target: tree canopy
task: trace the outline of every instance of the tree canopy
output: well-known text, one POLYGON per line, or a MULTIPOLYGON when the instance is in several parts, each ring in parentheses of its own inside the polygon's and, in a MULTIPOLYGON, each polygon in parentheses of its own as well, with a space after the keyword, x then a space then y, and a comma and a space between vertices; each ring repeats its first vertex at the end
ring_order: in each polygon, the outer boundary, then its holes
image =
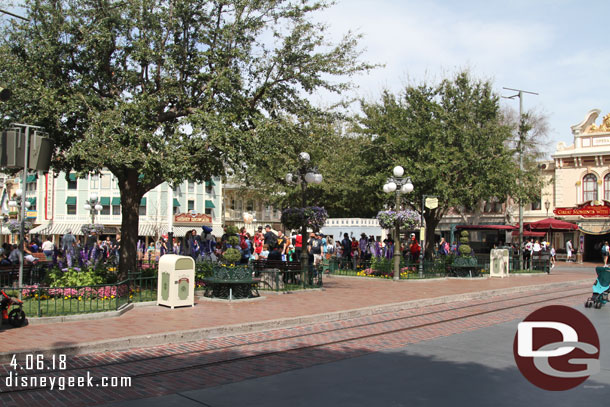
POLYGON ((371 67, 358 61, 357 37, 349 33, 336 45, 325 41, 325 27, 312 21, 312 15, 329 6, 325 1, 267 0, 255 1, 151 0, 101 1, 73 0, 27 0, 28 22, 14 21, 2 27, 2 40, 0 44, 0 83, 14 90, 14 97, 0 107, 4 123, 21 122, 42 126, 55 141, 58 148, 53 158, 54 169, 75 169, 83 173, 108 168, 118 179, 123 208, 121 270, 125 272, 134 267, 138 220, 137 205, 144 194, 164 181, 178 183, 185 179, 201 181, 223 174, 227 168, 239 168, 255 160, 265 152, 252 148, 258 127, 283 114, 298 115, 313 109, 306 96, 319 88, 339 93, 350 86, 343 78, 371 67))
MULTIPOLYGON (((379 179, 378 192, 396 164, 405 167, 405 176, 411 177, 415 190, 403 198, 412 207, 421 211, 421 199, 423 195, 437 196, 439 200, 438 209, 425 209, 426 231, 426 251, 430 252, 434 238, 434 230, 441 219, 451 207, 463 206, 471 209, 482 199, 496 198, 503 200, 516 191, 515 177, 518 173, 518 167, 508 146, 511 135, 510 128, 502 123, 499 105, 499 97, 493 93, 490 82, 471 78, 468 72, 459 72, 455 77, 443 80, 438 84, 424 84, 408 87, 399 96, 384 91, 380 102, 362 102, 363 113, 360 123, 360 131, 366 139, 367 148, 361 151, 360 160, 367 163, 365 174, 375 174, 379 179)), ((385 197, 385 203, 392 202, 391 197, 385 197)))

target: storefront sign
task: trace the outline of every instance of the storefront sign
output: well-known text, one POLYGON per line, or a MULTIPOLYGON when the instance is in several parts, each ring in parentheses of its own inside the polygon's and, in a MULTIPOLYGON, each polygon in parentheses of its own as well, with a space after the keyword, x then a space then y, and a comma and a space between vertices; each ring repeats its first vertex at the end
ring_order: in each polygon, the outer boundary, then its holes
POLYGON ((204 214, 193 214, 185 213, 181 214, 175 215, 174 219, 174 223, 178 224, 199 225, 212 225, 212 220, 211 216, 204 214))
POLYGON ((594 206, 585 204, 585 205, 574 208, 558 208, 554 209, 553 213, 558 216, 572 216, 595 217, 610 217, 610 206, 604 205, 596 205, 594 206))

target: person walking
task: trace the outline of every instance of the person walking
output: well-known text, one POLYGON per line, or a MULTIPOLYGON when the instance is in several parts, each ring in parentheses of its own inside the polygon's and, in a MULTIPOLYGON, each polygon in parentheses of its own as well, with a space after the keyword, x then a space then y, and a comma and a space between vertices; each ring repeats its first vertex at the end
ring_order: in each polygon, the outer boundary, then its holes
POLYGON ((66 234, 62 237, 61 244, 61 249, 64 253, 68 267, 72 267, 75 259, 75 250, 76 238, 69 229, 66 234))
POLYGON ((345 267, 348 268, 351 261, 351 241, 349 237, 348 233, 344 233, 344 237, 342 241, 341 240, 342 252, 343 256, 342 256, 345 267))
POLYGON ((568 240, 566 243, 566 253, 567 255, 566 262, 570 262, 572 261, 571 256, 572 258, 573 246, 571 240, 568 240))
POLYGON ((52 260, 53 254, 55 249, 55 245, 52 241, 52 236, 48 236, 46 241, 42 243, 42 250, 48 260, 52 260))

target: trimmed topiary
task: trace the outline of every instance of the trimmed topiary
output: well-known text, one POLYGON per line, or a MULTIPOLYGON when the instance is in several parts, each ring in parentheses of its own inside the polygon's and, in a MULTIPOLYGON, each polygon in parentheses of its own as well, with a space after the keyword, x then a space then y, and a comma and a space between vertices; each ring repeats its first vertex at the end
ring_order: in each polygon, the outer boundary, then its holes
POLYGON ((234 248, 228 248, 224 253, 222 257, 226 264, 234 264, 238 263, 241 259, 241 255, 240 251, 234 248))

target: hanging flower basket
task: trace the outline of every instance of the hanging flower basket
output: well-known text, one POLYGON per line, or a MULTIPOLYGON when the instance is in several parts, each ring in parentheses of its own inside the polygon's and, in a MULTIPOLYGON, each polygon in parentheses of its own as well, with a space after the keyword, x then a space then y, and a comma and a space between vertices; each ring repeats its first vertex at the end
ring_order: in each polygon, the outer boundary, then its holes
POLYGON ((92 233, 92 232, 96 232, 98 235, 103 233, 104 231, 104 225, 98 224, 86 224, 81 227, 81 231, 83 235, 88 235, 92 233))
POLYGON ((323 227, 327 219, 328 215, 325 209, 321 207, 307 207, 303 208, 288 208, 282 211, 281 221, 284 226, 289 229, 299 229, 304 225, 311 228, 316 231, 323 227))
MULTIPOLYGON (((14 219, 9 221, 6 225, 9 230, 12 234, 16 234, 20 232, 20 222, 14 219)), ((25 220, 24 225, 24 233, 27 233, 26 234, 32 229, 33 225, 31 221, 29 220, 25 220)))
POLYGON ((420 216, 418 212, 411 210, 397 211, 393 211, 380 211, 377 216, 380 226, 385 229, 390 229, 395 227, 398 221, 399 226, 404 228, 411 229, 418 225, 420 221, 420 216))

